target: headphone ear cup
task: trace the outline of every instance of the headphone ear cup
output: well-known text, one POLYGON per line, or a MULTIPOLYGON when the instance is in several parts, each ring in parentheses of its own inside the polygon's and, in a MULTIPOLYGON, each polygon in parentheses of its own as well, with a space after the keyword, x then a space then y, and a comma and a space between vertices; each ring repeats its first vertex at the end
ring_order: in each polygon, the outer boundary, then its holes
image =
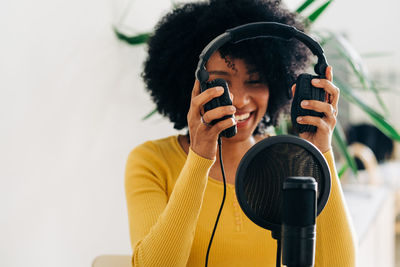
POLYGON ((311 110, 301 108, 300 103, 304 100, 316 100, 324 102, 326 93, 323 89, 312 86, 311 80, 315 78, 321 78, 320 76, 316 76, 309 74, 302 74, 297 77, 295 94, 292 102, 291 109, 291 118, 292 124, 294 128, 298 133, 309 132, 316 132, 317 128, 316 126, 310 125, 298 124, 296 120, 298 116, 310 116, 323 117, 325 114, 311 110))
MULTIPOLYGON (((205 83, 205 90, 209 89, 214 87, 221 86, 224 88, 224 92, 221 96, 214 98, 208 102, 204 105, 204 112, 206 112, 212 109, 216 108, 220 106, 225 106, 232 105, 232 101, 230 97, 228 85, 226 81, 222 79, 216 79, 205 83)), ((236 125, 233 126, 221 132, 220 136, 223 136, 228 138, 232 137, 237 133, 237 129, 236 125)), ((233 118, 233 115, 228 115, 218 119, 214 120, 209 123, 213 125, 218 122, 224 120, 228 118, 233 118)))

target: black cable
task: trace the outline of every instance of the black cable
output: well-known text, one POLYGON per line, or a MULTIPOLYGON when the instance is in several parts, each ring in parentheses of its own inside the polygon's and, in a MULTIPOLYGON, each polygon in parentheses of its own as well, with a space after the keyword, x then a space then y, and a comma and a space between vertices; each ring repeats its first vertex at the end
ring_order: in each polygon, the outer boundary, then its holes
POLYGON ((218 137, 218 146, 219 152, 220 164, 223 180, 223 188, 224 188, 222 201, 221 204, 216 220, 211 237, 209 243, 207 250, 206 258, 205 263, 205 267, 209 266, 208 265, 208 262, 209 254, 211 246, 213 239, 218 223, 224 204, 226 196, 226 180, 225 175, 222 158, 222 144, 221 137, 218 137))
POLYGON ((277 248, 276 263, 276 267, 281 267, 281 241, 278 237, 277 242, 277 248))

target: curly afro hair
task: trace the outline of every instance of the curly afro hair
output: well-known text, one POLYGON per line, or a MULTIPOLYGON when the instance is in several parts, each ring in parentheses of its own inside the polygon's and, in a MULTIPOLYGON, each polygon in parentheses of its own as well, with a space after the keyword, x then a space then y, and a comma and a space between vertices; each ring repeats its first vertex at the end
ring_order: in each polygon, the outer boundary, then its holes
MULTIPOLYGON (((202 50, 210 41, 230 28, 253 22, 277 22, 291 25, 304 32, 305 27, 296 16, 285 8, 280 1, 256 0, 211 0, 209 1, 186 4, 175 9, 163 17, 156 26, 155 31, 148 41, 148 56, 145 62, 142 77, 151 96, 157 107, 158 112, 167 117, 174 123, 174 128, 179 130, 187 127, 187 115, 190 105, 191 92, 193 87, 195 70, 202 50)), ((257 38, 240 42, 236 44, 226 44, 218 50, 223 58, 242 59, 249 66, 258 72, 263 82, 267 84, 269 88, 270 97, 266 114, 253 134, 261 133, 260 129, 270 125, 277 125, 280 112, 286 108, 290 101, 287 96, 288 90, 301 70, 305 68, 310 54, 307 48, 296 40, 286 41, 276 38, 257 38), (265 119, 269 115, 269 120, 265 119)))

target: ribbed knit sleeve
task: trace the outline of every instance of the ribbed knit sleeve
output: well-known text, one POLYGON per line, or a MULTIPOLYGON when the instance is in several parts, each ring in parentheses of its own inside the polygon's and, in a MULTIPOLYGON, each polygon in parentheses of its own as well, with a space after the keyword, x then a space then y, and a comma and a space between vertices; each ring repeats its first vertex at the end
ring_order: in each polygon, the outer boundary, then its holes
POLYGON ((140 146, 133 150, 129 156, 126 167, 125 184, 131 239, 133 250, 132 266, 186 266, 191 249, 198 218, 204 195, 209 171, 214 161, 200 157, 194 152, 190 150, 186 161, 181 171, 170 196, 168 196, 167 180, 168 172, 168 164, 174 164, 174 159, 164 159, 150 143, 140 146))
POLYGON ((331 191, 329 199, 324 209, 317 218, 317 230, 316 253, 316 267, 328 267, 332 266, 349 267, 356 266, 356 250, 357 242, 355 237, 355 233, 349 213, 345 201, 335 166, 333 154, 331 150, 323 154, 327 161, 331 172, 331 191))

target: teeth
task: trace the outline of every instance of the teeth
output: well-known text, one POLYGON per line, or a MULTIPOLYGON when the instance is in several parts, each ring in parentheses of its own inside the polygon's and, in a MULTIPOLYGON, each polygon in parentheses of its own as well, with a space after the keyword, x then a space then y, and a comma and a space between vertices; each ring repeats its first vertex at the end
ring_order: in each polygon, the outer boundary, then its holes
POLYGON ((245 113, 247 114, 235 115, 235 117, 237 121, 241 121, 245 120, 250 117, 250 113, 245 113))

